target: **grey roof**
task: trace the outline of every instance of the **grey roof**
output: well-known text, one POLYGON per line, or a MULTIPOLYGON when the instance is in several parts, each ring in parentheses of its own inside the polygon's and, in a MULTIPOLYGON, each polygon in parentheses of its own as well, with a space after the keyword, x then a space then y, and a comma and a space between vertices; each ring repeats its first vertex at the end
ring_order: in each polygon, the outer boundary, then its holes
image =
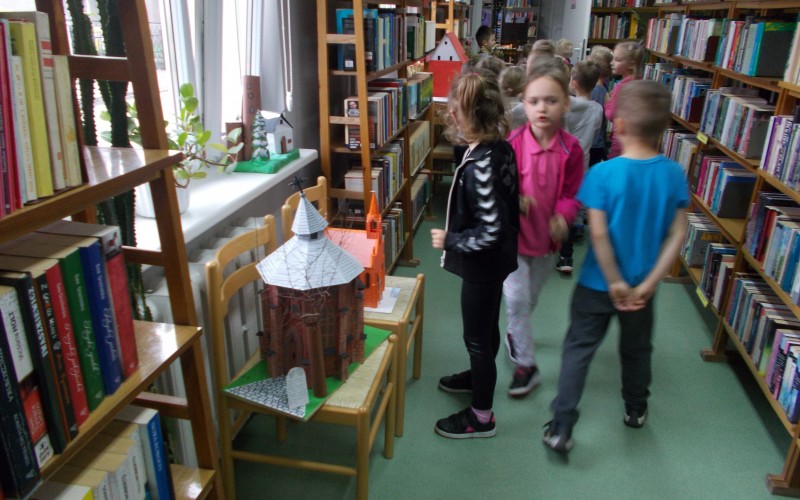
POLYGON ((258 264, 257 268, 263 279, 267 284, 298 290, 306 290, 348 283, 359 275, 364 269, 355 257, 328 239, 324 233, 327 222, 301 192, 299 205, 292 228, 295 235, 258 264))

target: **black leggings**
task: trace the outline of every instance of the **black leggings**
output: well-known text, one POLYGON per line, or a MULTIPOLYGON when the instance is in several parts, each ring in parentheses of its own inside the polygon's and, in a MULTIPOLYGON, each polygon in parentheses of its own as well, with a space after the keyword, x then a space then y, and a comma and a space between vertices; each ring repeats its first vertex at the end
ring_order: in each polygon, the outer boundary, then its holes
POLYGON ((493 402, 493 397, 497 376, 495 360, 500 344, 499 317, 503 286, 503 280, 477 283, 464 280, 462 284, 461 303, 464 342, 469 355, 473 393, 472 398, 472 406, 479 410, 491 410, 493 402))

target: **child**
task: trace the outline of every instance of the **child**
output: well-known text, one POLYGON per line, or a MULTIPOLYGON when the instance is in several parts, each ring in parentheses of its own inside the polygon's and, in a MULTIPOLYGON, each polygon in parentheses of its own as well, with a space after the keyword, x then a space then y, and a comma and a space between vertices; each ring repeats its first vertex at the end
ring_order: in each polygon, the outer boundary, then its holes
POLYGON ((547 39, 540 39, 533 44, 527 58, 526 65, 527 68, 531 68, 535 60, 541 58, 550 58, 555 57, 555 46, 551 40, 547 39))
POLYGON ((525 81, 525 76, 524 69, 519 66, 508 66, 500 74, 499 82, 507 112, 513 109, 516 105, 521 104, 521 95, 525 81))
POLYGON ((605 117, 612 122, 611 146, 608 154, 608 158, 613 158, 617 156, 621 153, 621 146, 619 142, 615 137, 613 129, 613 120, 619 93, 623 87, 632 81, 640 78, 639 70, 643 60, 644 53, 642 48, 637 42, 621 42, 616 45, 614 51, 614 58, 612 62, 612 72, 617 75, 622 76, 622 80, 616 84, 608 101, 605 105, 605 117))
POLYGON ((534 62, 529 71, 523 94, 523 102, 529 123, 513 130, 508 139, 518 161, 520 201, 520 230, 517 261, 519 267, 506 280, 503 287, 508 320, 506 343, 510 359, 516 366, 508 393, 512 397, 523 397, 540 383, 541 376, 534 355, 534 346, 530 328, 530 316, 536 304, 540 292, 555 264, 559 245, 566 236, 579 207, 575 197, 583 176, 583 153, 577 139, 562 130, 562 118, 569 106, 568 80, 562 62, 555 57, 534 62))
MULTIPOLYGON (((596 85, 592 91, 591 96, 592 100, 604 107, 608 90, 608 79, 611 75, 611 64, 613 60, 613 52, 607 47, 600 45, 594 45, 588 58, 598 66, 600 72, 600 76, 596 85)), ((589 166, 591 166, 607 159, 607 147, 606 140, 607 122, 605 116, 603 116, 601 127, 597 134, 590 150, 589 166)))
POLYGON ((489 26, 483 25, 477 29, 475 36, 476 42, 478 46, 478 53, 479 57, 487 57, 493 55, 492 50, 496 44, 495 34, 489 26))
POLYGON ((688 187, 682 166, 658 154, 658 141, 670 118, 670 93, 664 86, 652 81, 635 81, 619 91, 614 127, 622 147, 622 156, 594 166, 588 172, 577 198, 588 208, 592 246, 585 259, 579 280, 572 297, 570 325, 564 343, 557 395, 550 406, 555 416, 546 426, 543 442, 552 449, 565 454, 572 446, 572 429, 578 418, 577 407, 583 391, 590 362, 606 333, 610 320, 616 315, 620 325, 619 351, 622 367, 622 394, 625 404, 624 424, 637 429, 645 423, 651 376, 653 297, 657 285, 670 268, 683 241, 686 228, 685 208, 688 204, 688 187))
POLYGON ((512 148, 503 138, 507 129, 503 98, 496 80, 479 70, 461 74, 454 82, 449 93, 446 135, 453 143, 467 144, 468 148, 455 171, 449 196, 445 230, 431 229, 433 248, 444 249, 441 266, 462 278, 461 307, 464 340, 470 360, 470 370, 440 378, 439 388, 447 392, 472 392, 472 405, 436 423, 435 432, 451 439, 491 437, 496 433, 495 420, 492 411, 494 390, 497 376, 495 360, 500 344, 499 318, 503 281, 516 268, 517 236, 519 225, 518 209, 519 204, 515 158, 512 148))
POLYGON ((555 56, 562 58, 566 65, 571 68, 571 60, 573 53, 573 45, 571 41, 567 39, 560 39, 555 46, 555 56))
MULTIPOLYGON (((601 126, 603 118, 603 107, 591 99, 591 93, 599 79, 600 69, 592 62, 589 60, 576 63, 571 72, 570 88, 575 92, 575 96, 570 98, 569 112, 564 117, 564 129, 577 138, 582 148, 584 172, 588 169, 590 158, 590 149, 601 126)), ((573 267, 573 244, 578 235, 577 225, 573 224, 570 228, 569 236, 560 249, 560 254, 556 269, 560 272, 568 274, 572 272, 573 267)))
POLYGON ((507 66, 503 60, 493 55, 485 55, 475 62, 473 69, 475 68, 487 71, 497 80, 502 72, 507 66))

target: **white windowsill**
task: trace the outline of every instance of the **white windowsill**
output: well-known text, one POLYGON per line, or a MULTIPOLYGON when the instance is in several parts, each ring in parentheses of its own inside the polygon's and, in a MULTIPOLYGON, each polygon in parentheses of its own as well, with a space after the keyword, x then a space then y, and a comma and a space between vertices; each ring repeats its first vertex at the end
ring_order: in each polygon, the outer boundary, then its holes
MULTIPOLYGON (((181 217, 184 240, 188 244, 214 227, 231 214, 238 211, 273 187, 289 180, 291 176, 319 157, 316 150, 300 149, 300 158, 286 165, 277 174, 241 173, 221 174, 215 170, 208 171, 208 178, 192 181, 189 188, 190 194, 189 208, 181 217)), ((137 238, 137 244, 139 248, 154 250, 161 249, 155 219, 137 216, 135 225, 137 238)))

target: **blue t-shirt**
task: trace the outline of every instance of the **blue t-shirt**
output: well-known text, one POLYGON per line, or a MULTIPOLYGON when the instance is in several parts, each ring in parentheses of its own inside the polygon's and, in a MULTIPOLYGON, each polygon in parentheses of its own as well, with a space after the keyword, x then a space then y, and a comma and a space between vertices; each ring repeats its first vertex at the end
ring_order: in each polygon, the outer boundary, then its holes
MULTIPOLYGON (((677 210, 688 206, 688 186, 683 167, 661 155, 645 160, 635 160, 620 156, 594 166, 587 172, 577 197, 586 208, 601 210, 606 213, 610 240, 621 275, 629 285, 635 286, 642 282, 654 266, 677 210)), ((599 291, 608 291, 608 286, 591 247, 582 266, 579 282, 582 286, 599 291)))

